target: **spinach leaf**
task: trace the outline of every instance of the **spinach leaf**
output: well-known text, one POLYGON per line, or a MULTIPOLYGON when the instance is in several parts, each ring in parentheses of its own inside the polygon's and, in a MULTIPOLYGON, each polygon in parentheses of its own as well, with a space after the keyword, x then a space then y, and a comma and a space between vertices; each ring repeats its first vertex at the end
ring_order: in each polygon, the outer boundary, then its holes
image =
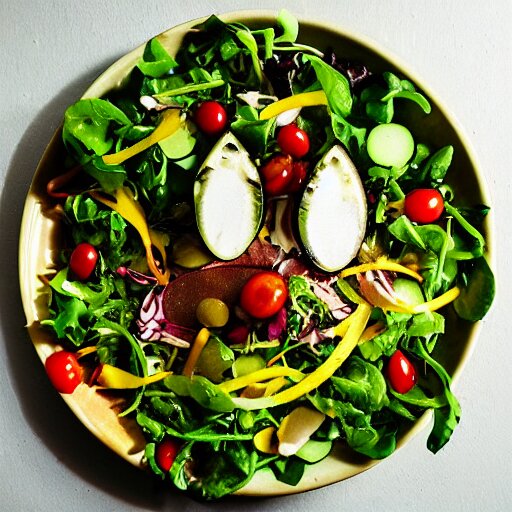
POLYGON ((201 498, 207 500, 217 499, 234 492, 243 487, 254 476, 258 455, 254 450, 249 450, 244 443, 238 442, 224 443, 221 449, 214 450, 211 444, 205 443, 195 443, 192 448, 191 456, 193 472, 191 478, 187 478, 189 491, 201 498))
POLYGON ((200 405, 204 408, 220 412, 231 412, 235 407, 229 395, 221 390, 207 379, 200 376, 187 377, 178 375, 170 375, 163 380, 163 385, 168 389, 180 396, 192 398, 200 405))
POLYGON ((461 273, 465 279, 465 283, 460 282, 461 291, 459 297, 455 300, 454 305, 455 310, 461 318, 474 322, 482 319, 487 313, 491 306, 494 299, 495 291, 495 282, 493 274, 484 256, 466 263, 461 273))
POLYGON ((259 120, 258 111, 252 107, 248 106, 237 107, 236 119, 231 125, 231 130, 240 140, 246 149, 252 153, 262 157, 267 153, 267 149, 270 139, 274 133, 276 119, 272 118, 268 120, 259 120))
POLYGON ((144 75, 154 77, 160 77, 166 74, 177 65, 176 61, 172 58, 157 38, 153 38, 146 44, 143 55, 139 62, 138 61, 137 66, 144 75))
POLYGON ((306 462, 294 456, 285 458, 281 458, 272 463, 270 466, 277 480, 292 486, 297 485, 301 480, 305 470, 306 462))
POLYGON ((308 55, 304 54, 303 60, 311 63, 318 79, 327 97, 331 111, 337 114, 343 118, 347 117, 351 113, 352 107, 352 97, 348 80, 338 71, 315 55, 308 55))
POLYGON ((394 115, 394 98, 400 98, 407 99, 416 103, 421 107, 426 114, 431 113, 431 107, 427 99, 421 94, 416 91, 412 83, 406 80, 402 80, 391 72, 384 72, 383 76, 387 89, 377 84, 373 84, 361 92, 361 100, 365 106, 366 115, 371 119, 378 123, 390 123, 394 115))
POLYGON ((297 18, 285 9, 281 9, 278 14, 277 18, 277 22, 284 32, 274 40, 275 43, 294 43, 297 38, 299 30, 299 26, 297 18))
MULTIPOLYGON (((113 136, 113 131, 115 127, 126 127, 131 125, 131 121, 122 111, 107 100, 99 99, 83 99, 68 107, 64 115, 63 136, 64 143, 70 148, 78 149, 79 157, 83 152, 77 141, 97 155, 103 155, 111 149, 114 143, 113 136)), ((78 159, 82 162, 84 159, 78 159)))
POLYGON ((441 182, 444 178, 451 164, 454 150, 453 146, 449 145, 440 149, 428 159, 422 171, 421 181, 428 179, 433 182, 441 182))
POLYGON ((446 406, 435 408, 434 417, 434 425, 427 441, 427 446, 429 450, 435 453, 441 449, 449 440, 460 419, 461 411, 460 406, 455 396, 450 389, 451 382, 451 378, 442 365, 433 359, 419 339, 415 339, 409 348, 413 352, 425 361, 437 374, 443 386, 443 391, 446 402, 446 406))
POLYGON ((215 335, 211 335, 198 360, 196 366, 196 372, 215 383, 220 383, 223 379, 223 373, 232 366, 235 358, 232 350, 228 347, 215 335))
POLYGON ((341 396, 344 400, 349 401, 359 408, 365 411, 372 412, 381 410, 388 402, 386 391, 386 383, 380 370, 372 364, 356 356, 351 356, 342 369, 342 377, 334 376, 331 379, 334 388, 341 396))

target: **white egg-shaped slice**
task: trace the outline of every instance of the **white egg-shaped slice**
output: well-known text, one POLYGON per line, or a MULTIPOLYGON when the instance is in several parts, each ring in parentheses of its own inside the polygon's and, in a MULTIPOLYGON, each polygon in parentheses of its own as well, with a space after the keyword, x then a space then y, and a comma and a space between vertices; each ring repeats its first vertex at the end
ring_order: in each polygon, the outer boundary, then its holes
POLYGON ((345 150, 340 145, 336 145, 327 152, 315 167, 303 194, 299 209, 298 224, 300 238, 306 252, 314 264, 321 269, 328 272, 335 272, 345 267, 356 255, 362 243, 365 233, 367 217, 367 207, 364 189, 357 169, 345 150))

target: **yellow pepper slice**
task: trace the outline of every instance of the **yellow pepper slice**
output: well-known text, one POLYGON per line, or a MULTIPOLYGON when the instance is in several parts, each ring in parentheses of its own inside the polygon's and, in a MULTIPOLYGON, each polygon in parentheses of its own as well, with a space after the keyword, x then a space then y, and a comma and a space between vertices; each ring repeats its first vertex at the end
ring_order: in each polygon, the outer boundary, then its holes
POLYGON ((400 313, 415 314, 429 311, 432 312, 437 310, 445 306, 456 299, 460 293, 460 289, 456 286, 443 294, 430 301, 413 306, 407 304, 403 302, 395 305, 391 304, 381 308, 387 311, 391 311, 400 313))
POLYGON ((134 226, 139 233, 146 251, 146 256, 149 269, 161 285, 166 285, 169 280, 170 271, 167 269, 163 274, 158 267, 155 261, 152 250, 153 244, 159 251, 163 259, 164 268, 166 265, 166 252, 159 237, 154 235, 147 224, 144 212, 141 206, 135 199, 131 191, 128 187, 123 187, 115 190, 113 194, 115 201, 109 199, 103 195, 94 191, 90 192, 91 196, 100 202, 111 208, 122 216, 128 222, 134 226))
POLYGON ((276 431, 275 427, 270 426, 256 433, 253 439, 254 446, 260 451, 267 454, 277 454, 277 443, 275 442, 274 435, 276 431))
POLYGON ((102 156, 103 162, 110 165, 115 164, 120 164, 132 157, 138 154, 171 135, 181 126, 180 109, 167 109, 162 113, 162 117, 160 122, 153 132, 150 135, 131 146, 115 153, 102 156))
POLYGON ((406 274, 420 282, 423 282, 423 277, 412 269, 383 257, 378 259, 374 262, 366 263, 345 269, 340 272, 339 277, 344 278, 353 275, 375 270, 386 270, 406 274))
POLYGON ((430 301, 423 303, 417 305, 412 307, 413 313, 420 313, 430 311, 430 312, 435 311, 443 307, 453 301, 458 297, 460 293, 460 289, 456 286, 455 286, 443 294, 430 301))
POLYGON ((184 367, 183 371, 183 375, 190 377, 192 376, 193 372, 201 353, 209 339, 210 333, 208 329, 202 328, 197 335, 195 339, 184 367))
POLYGON ((299 383, 272 396, 253 399, 245 398, 233 398, 233 403, 238 407, 247 410, 255 410, 273 407, 287 403, 297 399, 305 395, 318 387, 332 376, 351 353, 358 343, 359 339, 365 328, 371 313, 371 306, 367 304, 360 304, 352 315, 353 318, 345 336, 336 347, 327 360, 311 373, 306 375, 299 383))
POLYGON ((270 104, 261 111, 259 116, 260 120, 267 120, 284 112, 295 108, 322 105, 328 105, 328 101, 324 91, 322 90, 317 91, 301 93, 291 96, 282 99, 270 104))
POLYGON ((172 372, 160 372, 149 376, 143 377, 137 376, 109 364, 103 364, 100 372, 97 378, 97 382, 103 387, 111 389, 135 389, 159 381, 172 374, 172 372))
POLYGON ((274 366, 261 369, 251 373, 222 383, 217 386, 222 390, 227 393, 243 388, 252 384, 276 378, 277 377, 290 377, 296 379, 302 379, 305 375, 298 370, 292 368, 281 366, 274 366))

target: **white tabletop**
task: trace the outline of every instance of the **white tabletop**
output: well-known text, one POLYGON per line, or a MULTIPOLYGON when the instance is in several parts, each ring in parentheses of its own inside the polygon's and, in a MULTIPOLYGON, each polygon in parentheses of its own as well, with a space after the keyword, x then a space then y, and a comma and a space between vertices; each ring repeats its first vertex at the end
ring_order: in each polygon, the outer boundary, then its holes
POLYGON ((510 220, 511 215, 512 55, 510 32, 512 28, 512 1, 504 0, 487 1, 325 0, 321 2, 259 0, 138 2, 114 0, 35 2, 31 0, 0 1, 0 110, 1 170, 0 237, 0 511, 62 511, 214 510, 295 511, 299 510, 394 511, 512 511, 512 437, 511 433, 512 345, 508 305, 512 303, 507 254, 512 254, 510 220), (411 66, 450 107, 470 137, 489 183, 497 228, 499 295, 491 313, 486 317, 480 339, 455 389, 463 409, 462 420, 449 444, 435 456, 426 449, 427 430, 394 455, 366 473, 327 488, 295 496, 264 500, 230 499, 219 504, 200 504, 165 489, 163 485, 125 463, 90 435, 52 389, 25 330, 17 279, 17 244, 23 202, 36 164, 65 110, 103 69, 123 54, 157 33, 188 19, 244 8, 278 9, 284 6, 300 17, 327 21, 363 34, 382 44, 411 66))

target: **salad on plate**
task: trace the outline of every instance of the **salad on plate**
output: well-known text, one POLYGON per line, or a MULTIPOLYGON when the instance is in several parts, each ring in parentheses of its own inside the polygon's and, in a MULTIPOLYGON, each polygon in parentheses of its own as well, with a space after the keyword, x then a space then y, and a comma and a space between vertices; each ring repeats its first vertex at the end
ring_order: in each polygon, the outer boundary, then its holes
POLYGON ((325 459, 339 443, 365 458, 382 459, 394 452, 398 438, 428 410, 435 412, 427 448, 435 453, 448 442, 461 416, 460 406, 451 389, 451 376, 436 357, 436 347, 451 343, 444 335, 446 318, 455 315, 471 323, 482 319, 491 305, 495 281, 485 258, 486 243, 481 226, 489 207, 461 205, 449 177, 454 149, 450 143, 437 147, 422 139, 407 122, 406 109, 427 120, 432 108, 428 99, 412 82, 390 71, 376 74, 363 63, 353 62, 329 48, 317 48, 298 42, 299 22, 289 13, 281 10, 273 27, 251 28, 212 16, 189 32, 175 55, 157 37, 148 42, 138 63, 121 85, 103 97, 81 99, 65 111, 62 137, 66 150, 60 175, 47 182, 47 193, 60 213, 63 238, 56 271, 41 277, 51 292, 48 316, 41 323, 60 347, 44 361, 49 377, 60 393, 72 393, 81 385, 123 398, 119 417, 134 418, 146 438, 141 463, 176 487, 203 499, 215 499, 242 489, 261 470, 290 486, 297 485, 309 467, 325 459))

